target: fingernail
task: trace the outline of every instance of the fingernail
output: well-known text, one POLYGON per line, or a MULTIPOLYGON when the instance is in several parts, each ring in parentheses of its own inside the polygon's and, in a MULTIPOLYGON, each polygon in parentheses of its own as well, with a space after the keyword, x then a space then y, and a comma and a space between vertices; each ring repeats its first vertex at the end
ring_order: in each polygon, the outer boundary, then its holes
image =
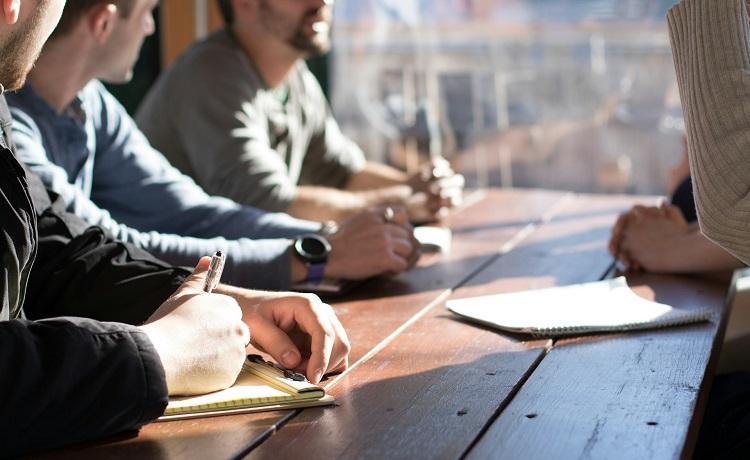
POLYGON ((313 378, 313 383, 318 383, 321 381, 323 374, 323 369, 317 369, 319 370, 315 371, 313 378))
POLYGON ((281 357, 282 363, 285 367, 290 368, 296 365, 297 363, 297 357, 295 352, 290 350, 290 351, 285 352, 281 357))

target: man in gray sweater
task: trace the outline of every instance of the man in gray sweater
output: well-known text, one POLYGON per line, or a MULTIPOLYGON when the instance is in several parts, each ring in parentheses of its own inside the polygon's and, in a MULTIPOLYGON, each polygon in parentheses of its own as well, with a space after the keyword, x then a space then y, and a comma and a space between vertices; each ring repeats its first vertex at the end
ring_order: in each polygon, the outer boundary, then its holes
POLYGON ((444 159, 425 165, 423 170, 411 176, 390 166, 366 161, 361 149, 340 131, 318 83, 302 59, 328 51, 332 1, 261 0, 251 1, 219 0, 227 26, 192 46, 160 77, 138 110, 137 122, 151 142, 179 169, 192 177, 209 192, 270 211, 287 212, 296 217, 317 220, 339 220, 376 204, 394 203, 406 206, 412 221, 431 221, 460 199, 464 178, 454 173, 444 159))

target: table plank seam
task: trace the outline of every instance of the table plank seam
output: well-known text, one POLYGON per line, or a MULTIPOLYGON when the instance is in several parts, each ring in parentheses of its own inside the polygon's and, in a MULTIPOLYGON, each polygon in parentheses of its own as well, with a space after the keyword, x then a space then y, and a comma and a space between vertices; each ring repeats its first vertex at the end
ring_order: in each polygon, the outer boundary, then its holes
MULTIPOLYGON (((415 314, 344 371, 323 387, 328 391, 332 388, 353 370, 368 361, 392 342, 403 332, 460 288, 477 276, 486 268, 517 247, 543 225, 553 220, 555 216, 579 195, 572 192, 567 192, 538 217, 526 225, 496 251, 487 261, 472 271, 465 277, 457 282, 454 287, 446 289, 420 311, 415 314)), ((240 458, 249 454, 264 442, 272 435, 276 433, 276 424, 270 429, 256 437, 240 452, 235 457, 240 458)), ((278 428, 303 411, 299 409, 294 411, 283 418, 283 423, 278 428)), ((541 361, 540 357, 536 363, 530 368, 524 376, 524 382, 533 372, 541 361)), ((477 191, 478 199, 466 205, 468 207, 480 201, 486 195, 477 191)), ((493 421, 501 412, 505 405, 502 405, 493 417, 493 421)), ((550 343, 545 348, 544 353, 540 354, 542 358, 546 356, 550 343)), ((472 446, 481 436, 480 435, 472 442, 472 446)), ((482 430, 486 430, 491 424, 487 424, 482 430)), ((514 392, 518 392, 519 387, 514 392)))
POLYGON ((455 291, 463 286, 489 266, 504 255, 509 253, 541 226, 550 221, 570 202, 575 198, 576 194, 567 192, 536 220, 526 225, 509 240, 498 249, 497 253, 488 258, 486 262, 482 264, 456 283, 454 287, 445 290, 426 306, 406 321, 363 356, 325 386, 327 390, 331 389, 344 377, 355 368, 367 361, 384 348, 410 326, 423 317, 455 291))
POLYGON ((350 365, 347 369, 337 376, 330 382, 324 385, 325 389, 329 390, 335 386, 339 381, 360 365, 366 362, 379 352, 394 340, 405 330, 415 322, 431 311, 434 306, 440 303, 452 293, 452 289, 446 289, 436 298, 400 326, 354 363, 350 365))
POLYGON ((507 398, 503 401, 500 404, 480 430, 459 457, 460 460, 465 459, 471 452, 475 446, 482 438, 498 417, 502 414, 505 409, 513 400, 518 393, 553 347, 552 340, 548 340, 543 352, 538 356, 509 393, 507 398))
POLYGON ((257 447, 274 434, 293 418, 301 413, 303 409, 294 409, 284 416, 261 434, 252 439, 250 443, 249 443, 238 452, 231 456, 228 460, 239 460, 249 455, 251 451, 257 447))

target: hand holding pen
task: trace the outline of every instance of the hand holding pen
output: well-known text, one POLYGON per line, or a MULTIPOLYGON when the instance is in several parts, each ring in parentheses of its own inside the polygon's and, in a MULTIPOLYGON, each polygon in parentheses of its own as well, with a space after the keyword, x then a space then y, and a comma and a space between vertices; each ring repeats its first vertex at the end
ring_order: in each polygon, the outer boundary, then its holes
MULTIPOLYGON (((140 328, 149 338, 161 361, 170 395, 200 394, 225 388, 231 385, 238 375, 246 356, 246 345, 249 341, 249 327, 242 321, 243 312, 235 299, 225 295, 206 293, 206 289, 212 289, 218 282, 218 276, 208 284, 211 263, 208 257, 203 257, 178 289, 172 294, 140 328)), ((220 265, 214 265, 214 273, 220 276, 220 265)))
MULTIPOLYGON (((236 329, 242 331, 245 342, 242 351, 243 358, 249 345, 250 329, 253 333, 253 344, 256 349, 267 353, 286 368, 304 371, 311 383, 318 383, 325 373, 340 371, 347 367, 350 347, 345 331, 330 306, 324 304, 315 296, 306 294, 261 292, 224 285, 221 286, 221 293, 226 295, 209 294, 219 283, 226 256, 218 251, 209 261, 207 257, 202 258, 199 265, 183 286, 199 283, 204 294, 193 298, 211 298, 219 304, 226 300, 234 300, 240 304, 239 314, 232 313, 233 320, 242 322, 236 329)), ((212 321, 210 317, 199 321, 202 327, 209 328, 212 321)), ((223 314, 220 307, 215 314, 223 314)), ((232 347, 236 349, 236 342, 232 340, 232 347)))

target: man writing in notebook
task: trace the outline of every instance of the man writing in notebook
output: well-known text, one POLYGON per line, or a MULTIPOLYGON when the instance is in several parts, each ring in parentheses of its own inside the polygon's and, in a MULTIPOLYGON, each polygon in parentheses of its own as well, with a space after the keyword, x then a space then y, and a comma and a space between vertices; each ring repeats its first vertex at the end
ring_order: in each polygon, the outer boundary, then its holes
POLYGON ((349 345, 345 334, 331 309, 313 296, 256 292, 219 285, 215 295, 202 292, 208 258, 201 259, 192 274, 164 263, 126 243, 116 241, 99 227, 90 227, 75 216, 65 212, 65 203, 56 194, 48 194, 38 177, 24 168, 15 158, 10 130, 11 120, 2 92, 19 88, 38 53, 61 14, 65 0, 1 0, 0 5, 0 175, 0 380, 0 455, 13 457, 24 453, 135 429, 159 416, 164 409, 168 394, 186 394, 222 389, 233 382, 245 357, 249 326, 254 346, 265 350, 287 367, 303 368, 308 378, 316 382, 321 374, 346 367, 349 345))
POLYGON ((408 268, 418 257, 417 248, 405 212, 397 210, 387 222, 385 208, 363 212, 340 224, 337 232, 326 226, 325 234, 314 234, 322 229, 320 223, 300 220, 278 213, 266 213, 219 197, 209 196, 189 178, 172 167, 146 140, 124 109, 96 78, 112 82, 127 81, 144 37, 153 32, 152 11, 156 5, 156 0, 87 0, 67 3, 58 27, 47 44, 30 76, 30 82, 19 93, 8 96, 15 120, 15 140, 20 158, 44 181, 46 186, 64 198, 70 210, 91 224, 105 227, 116 237, 130 242, 173 264, 190 265, 201 255, 219 250, 230 254, 224 279, 239 286, 287 290, 292 283, 317 280, 322 274, 334 278, 359 279, 386 273, 398 273, 408 268), (331 247, 315 259, 295 245, 295 240, 331 247))
POLYGON ((297 217, 315 220, 339 220, 374 205, 392 202, 406 206, 412 222, 432 221, 460 199, 464 177, 455 174, 444 160, 425 165, 423 170, 410 176, 392 167, 367 161, 359 147, 342 134, 319 85, 304 63, 304 58, 329 50, 332 0, 218 0, 226 25, 223 29, 194 45, 165 71, 142 104, 137 117, 139 125, 151 142, 179 169, 192 177, 209 192, 270 211, 285 212, 297 217))

